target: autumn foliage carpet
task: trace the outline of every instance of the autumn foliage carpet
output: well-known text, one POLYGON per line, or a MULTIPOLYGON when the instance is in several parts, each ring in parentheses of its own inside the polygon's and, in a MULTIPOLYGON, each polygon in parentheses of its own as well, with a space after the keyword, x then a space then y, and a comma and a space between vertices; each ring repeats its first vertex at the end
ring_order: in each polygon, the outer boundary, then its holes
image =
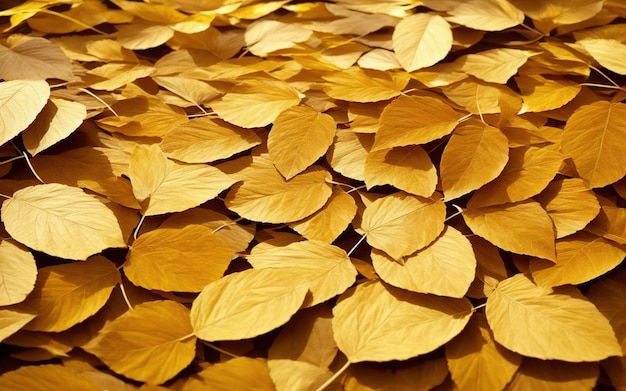
POLYGON ((396 0, 270 1, 238 0, 32 0, 4 2, 0 14, 0 219, 0 390, 282 391, 545 390, 626 390, 626 103, 626 4, 620 0, 396 0))

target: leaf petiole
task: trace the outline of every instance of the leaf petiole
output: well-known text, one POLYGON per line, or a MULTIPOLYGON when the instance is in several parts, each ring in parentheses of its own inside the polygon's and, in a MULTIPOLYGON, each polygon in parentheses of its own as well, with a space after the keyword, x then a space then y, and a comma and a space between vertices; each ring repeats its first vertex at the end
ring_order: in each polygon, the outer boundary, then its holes
POLYGON ((319 387, 315 390, 318 391, 322 391, 332 383, 341 375, 345 372, 352 362, 348 361, 347 360, 346 364, 335 373, 325 382, 319 387))

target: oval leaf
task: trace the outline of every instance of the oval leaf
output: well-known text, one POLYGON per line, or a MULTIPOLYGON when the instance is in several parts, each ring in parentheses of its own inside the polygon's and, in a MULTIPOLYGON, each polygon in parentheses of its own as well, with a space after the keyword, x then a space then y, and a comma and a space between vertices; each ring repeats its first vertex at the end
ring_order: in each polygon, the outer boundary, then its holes
POLYGON ((0 378, 0 388, 8 390, 18 390, 41 391, 57 390, 74 391, 98 391, 102 389, 80 375, 77 371, 60 365, 51 364, 41 365, 25 366, 9 372, 4 373, 0 378))
POLYGON ((29 152, 34 155, 50 147, 60 141, 66 138, 80 126, 85 118, 87 113, 85 105, 77 102, 73 102, 61 99, 50 99, 36 119, 23 133, 23 141, 24 145, 29 152))
POLYGON ((12 305, 23 301, 34 288, 38 272, 34 257, 27 249, 11 241, 3 240, 0 244, 0 306, 12 305))
POLYGON ((13 80, 0 83, 0 117, 3 119, 0 122, 0 145, 1 145, 12 139, 29 126, 35 119, 40 111, 44 108, 50 95, 50 86, 43 80, 32 81, 20 80, 13 80))
POLYGON ((447 21, 440 16, 427 13, 416 13, 416 14, 403 18, 398 24, 394 30, 392 39, 394 51, 400 63, 404 69, 410 72, 433 65, 445 58, 452 47, 452 31, 450 26, 447 21))

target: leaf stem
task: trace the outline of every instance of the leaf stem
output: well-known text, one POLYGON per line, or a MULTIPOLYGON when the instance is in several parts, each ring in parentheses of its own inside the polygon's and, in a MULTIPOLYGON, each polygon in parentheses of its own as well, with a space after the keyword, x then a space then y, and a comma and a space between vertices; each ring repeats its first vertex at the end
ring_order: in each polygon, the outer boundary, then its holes
POLYGON ((140 230, 144 221, 146 216, 144 215, 142 215, 138 224, 133 233, 133 239, 136 240, 138 236, 140 230))
POLYGON ((99 97, 87 89, 83 88, 79 88, 79 90, 86 93, 91 96, 95 99, 97 100, 110 110, 115 116, 119 118, 119 116, 118 114, 112 107, 99 97))
POLYGON ((475 307, 473 307, 474 312, 475 311, 486 306, 487 305, 486 301, 485 303, 479 305, 475 307))
POLYGON ((582 86, 595 87, 611 89, 618 89, 622 90, 624 88, 617 86, 607 85, 592 83, 581 83, 580 85, 582 86))
POLYGON ((463 213, 463 209, 460 207, 454 204, 452 204, 457 210, 457 212, 448 217, 444 220, 446 222, 457 216, 462 214, 463 213))
POLYGON ((621 87, 599 69, 593 66, 594 65, 589 65, 590 69, 594 70, 606 79, 614 86, 621 89, 621 87))
POLYGON ((6 194, 0 193, 0 197, 3 197, 7 199, 12 199, 13 197, 5 195, 6 194))
POLYGON ((119 287, 123 297, 130 311, 131 309, 132 311, 133 307, 128 297, 123 284, 123 281, 120 281, 119 287))
POLYGON ((212 349, 217 351, 228 356, 232 358, 236 358, 241 357, 237 355, 227 351, 209 342, 201 340, 201 342, 212 349))
POLYGON ((458 122, 461 123, 469 119, 473 116, 473 113, 470 113, 466 115, 459 119, 458 122))
POLYGON ((348 361, 347 360, 346 364, 335 373, 325 382, 319 387, 315 390, 317 391, 321 391, 323 390, 336 380, 339 376, 345 372, 352 362, 348 361))
POLYGON ((70 21, 82 27, 93 31, 99 34, 103 35, 107 35, 107 33, 100 30, 83 22, 58 12, 53 11, 46 9, 41 9, 36 12, 38 12, 45 13, 59 17, 70 21))
POLYGON ((29 167, 31 171, 38 181, 39 180, 42 184, 46 184, 45 183, 39 176, 32 165, 25 151, 21 153, 23 154, 23 156, 26 160, 27 164, 29 167))
POLYGON ((350 257, 350 256, 356 249, 365 239, 366 238, 366 234, 362 235, 358 242, 351 248, 347 254, 348 257, 350 257))
POLYGON ((0 162, 0 165, 4 164, 9 163, 16 160, 22 159, 25 157, 21 155, 19 155, 4 161, 0 162))

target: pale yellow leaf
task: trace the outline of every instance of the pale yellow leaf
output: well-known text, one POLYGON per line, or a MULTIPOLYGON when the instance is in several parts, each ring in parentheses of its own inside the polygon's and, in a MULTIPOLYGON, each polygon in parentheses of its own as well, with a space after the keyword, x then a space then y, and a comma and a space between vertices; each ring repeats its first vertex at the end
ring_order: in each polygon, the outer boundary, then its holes
POLYGON ((322 77, 329 83, 325 84, 324 90, 331 98, 355 102, 376 102, 391 99, 401 94, 403 90, 409 82, 409 75, 405 73, 395 73, 364 69, 357 67, 351 67, 322 77))
POLYGON ((524 14, 533 19, 535 27, 543 33, 549 34, 552 29, 560 25, 577 23, 591 18, 601 10, 604 2, 603 0, 552 0, 548 2, 543 1, 509 0, 513 5, 521 10, 524 14))
POLYGON ((335 121, 330 115, 318 112, 307 106, 295 106, 280 113, 276 119, 269 134, 267 145, 270 157, 279 172, 288 180, 304 170, 325 154, 334 139, 336 127, 335 121))
POLYGON ((213 391, 277 391, 273 382, 270 376, 269 368, 265 359, 261 358, 252 358, 243 356, 231 359, 225 362, 214 364, 187 378, 180 391, 205 391, 209 389, 213 391))
POLYGON ((374 134, 355 133, 349 130, 338 130, 334 142, 329 149, 327 156, 327 160, 334 170, 349 178, 364 181, 365 175, 365 167, 366 159, 374 141, 374 134))
POLYGON ((446 57, 452 46, 452 34, 451 27, 445 19, 438 15, 427 13, 416 13, 416 14, 403 18, 395 28, 392 39, 394 52, 395 52, 398 60, 404 69, 410 72, 433 65, 446 57))
POLYGON ((278 269, 251 269, 229 275, 207 285, 193 302, 191 309, 191 321, 195 335, 199 338, 207 341, 234 340, 254 337, 270 331, 286 323, 289 319, 301 306, 309 290, 309 282, 298 277, 298 273, 288 268, 278 269))
POLYGON ((333 328, 335 339, 339 348, 347 357, 350 362, 403 360, 433 351, 450 340, 462 331, 472 315, 472 306, 466 298, 459 299, 414 293, 386 285, 379 281, 371 281, 359 285, 343 294, 333 309, 333 328))
POLYGON ((210 103, 211 108, 225 121, 244 128, 262 127, 274 122, 281 112, 291 107, 299 104, 302 97, 301 93, 288 83, 276 80, 250 80, 239 83, 231 89, 220 99, 210 103))
POLYGON ((626 44, 614 39, 583 39, 583 40, 576 42, 584 47, 594 58, 602 66, 613 72, 623 75, 626 74, 626 67, 621 59, 626 55, 626 44))
POLYGON ((29 36, 18 34, 13 34, 5 41, 8 46, 0 45, 0 78, 7 80, 15 80, 22 79, 31 80, 60 79, 69 81, 74 78, 71 61, 57 45, 42 37, 29 36))
POLYGON ((556 109, 562 107, 576 97, 582 88, 578 82, 569 78, 545 78, 539 75, 524 75, 515 77, 515 81, 521 92, 524 103, 522 108, 522 112, 541 112, 556 109))
POLYGON ((24 130, 22 136, 23 142, 25 147, 31 155, 35 155, 69 136, 73 132, 81 125, 87 114, 85 106, 80 103, 54 98, 49 101, 30 126, 24 130))
POLYGON ((36 311, 37 317, 26 326, 25 330, 48 331, 62 331, 67 329, 95 314, 108 300, 112 290, 120 282, 120 275, 115 265, 102 256, 96 256, 84 262, 78 262, 44 267, 39 270, 35 287, 27 299, 20 304, 23 308, 36 311))
POLYGON ((157 47, 168 41, 174 35, 174 31, 170 26, 143 22, 133 23, 118 27, 117 40, 124 48, 135 50, 143 50, 157 47))
POLYGON ((195 356, 196 340, 189 319, 189 309, 179 303, 168 300, 161 300, 141 303, 103 327, 97 336, 82 348, 88 352, 96 356, 115 372, 131 379, 152 384, 160 384, 172 378, 191 363, 195 356))
POLYGON ((94 76, 96 80, 88 85, 89 87, 96 90, 101 90, 112 91, 125 85, 131 83, 137 79, 143 78, 149 76, 154 72, 154 68, 146 65, 133 63, 116 63, 110 62, 88 71, 87 70, 87 75, 94 76))
POLYGON ((622 147, 623 142, 626 138, 626 104, 620 103, 612 103, 605 101, 601 101, 579 107, 567 121, 563 132, 562 147, 563 152, 571 157, 580 176, 587 181, 592 188, 601 187, 617 181, 626 174, 626 156, 623 152, 622 147))
MULTIPOLYGON (((268 360, 268 366, 270 369, 270 376, 275 385, 277 391, 315 391, 327 381, 333 374, 329 369, 316 366, 307 362, 285 359, 276 359, 272 360, 268 360)), ((336 386, 328 385, 323 389, 331 391, 340 389, 337 383, 332 383, 336 386)))
POLYGON ((4 308, 0 308, 0 342, 4 340, 20 330, 25 325, 37 316, 32 309, 30 310, 23 308, 2 307, 4 308))
POLYGON ((497 48, 484 51, 473 54, 469 54, 460 58, 461 70, 482 80, 489 82, 501 84, 506 84, 511 77, 516 74, 518 70, 527 60, 531 56, 535 54, 533 52, 516 49, 502 48, 497 48))
POLYGON ((448 369, 444 358, 416 362, 414 361, 404 362, 400 367, 386 367, 376 363, 360 363, 350 366, 348 375, 344 385, 345 391, 427 391, 435 389, 439 385, 443 383, 448 374, 448 369))
POLYGON ((206 82, 187 77, 180 74, 168 76, 152 76, 152 80, 164 88, 177 95, 190 104, 186 106, 194 105, 199 106, 208 102, 220 96, 221 92, 206 82))
POLYGON ((572 362, 597 361, 612 356, 621 354, 621 348, 607 319, 574 287, 569 285, 554 289, 536 286, 526 275, 518 274, 501 282, 487 300, 486 313, 489 324, 493 331, 495 340, 510 350, 526 356, 538 358, 543 360, 554 359, 572 362))
POLYGON ((16 136, 30 125, 36 118, 39 113, 45 106, 48 100, 50 93, 50 88, 46 82, 42 80, 35 81, 21 80, 13 80, 0 83, 0 145, 5 143, 16 136))
POLYGON ((275 20, 259 20, 248 25, 244 36, 246 45, 251 53, 260 57, 265 57, 270 53, 282 49, 290 48, 296 43, 303 42, 309 39, 312 35, 312 31, 293 23, 286 23, 275 20))
POLYGON ((437 295, 460 298, 464 296, 475 277, 476 261, 470 242, 463 234, 451 226, 447 226, 441 235, 432 244, 412 254, 396 260, 390 258, 380 251, 373 250, 371 255, 373 265, 377 273, 383 281, 400 288, 420 293, 429 293, 437 295))
POLYGON ((75 187, 51 183, 26 187, 14 193, 13 197, 4 201, 2 205, 2 219, 6 229, 15 240, 35 250, 44 252, 50 255, 69 259, 82 260, 109 247, 126 247, 119 223, 112 211, 96 198, 75 187))
POLYGON ((471 119, 462 124, 455 130, 447 144, 441 157, 440 170, 441 183, 446 200, 452 200, 475 190, 498 177, 504 168, 509 158, 508 140, 500 130, 477 120, 471 119))
POLYGON ((76 371, 57 364, 46 364, 44 365, 35 365, 23 366, 15 370, 4 373, 0 378, 0 388, 3 389, 19 391, 48 391, 58 389, 69 391, 98 391, 101 389, 80 375, 76 371))
POLYGON ((592 390, 596 384, 600 373, 598 363, 574 363, 552 360, 548 361, 529 358, 525 357, 518 371, 506 389, 510 391, 541 390, 540 389, 555 391, 588 390, 592 390))
POLYGON ((524 13, 518 9, 506 0, 471 0, 469 1, 458 1, 456 6, 447 12, 452 16, 445 18, 448 20, 477 30, 490 31, 499 31, 522 24, 524 20, 524 13))
POLYGON ((503 390, 516 372, 522 362, 521 356, 504 348, 495 341, 484 314, 477 311, 472 317, 469 323, 459 336, 446 344, 445 349, 448 367, 455 385, 461 390, 469 390, 479 385, 482 390, 503 390))
POLYGON ((368 69, 372 69, 382 71, 386 71, 401 68, 401 65, 398 60, 394 52, 384 49, 376 48, 369 51, 360 57, 357 63, 361 68, 368 69))
POLYGON ((539 203, 531 201, 522 202, 464 210, 463 215, 466 223, 474 233, 482 237, 502 249, 516 253, 534 256, 553 261, 555 260, 555 235, 552 221, 546 212, 539 203))
POLYGON ((428 197, 432 195, 437 184, 437 172, 429 156, 423 148, 418 145, 411 145, 409 146, 399 147, 388 149, 377 150, 369 153, 365 165, 365 182, 369 190, 376 185, 392 185, 401 190, 419 196, 428 197))
POLYGON ((33 289, 37 278, 37 267, 33 255, 29 252, 27 248, 9 240, 3 240, 0 244, 0 306, 5 306, 22 302, 33 289))
POLYGON ((442 100, 431 97, 421 96, 399 96, 383 110, 380 120, 380 128, 376 134, 373 151, 402 146, 424 144, 450 134, 456 126, 461 116, 442 100))
POLYGON ((438 200, 410 195, 402 192, 398 192, 378 199, 368 206, 363 214, 362 228, 365 232, 367 242, 373 247, 381 250, 388 254, 395 260, 413 253, 418 250, 425 247, 438 237, 444 228, 445 206, 443 202, 438 200))

